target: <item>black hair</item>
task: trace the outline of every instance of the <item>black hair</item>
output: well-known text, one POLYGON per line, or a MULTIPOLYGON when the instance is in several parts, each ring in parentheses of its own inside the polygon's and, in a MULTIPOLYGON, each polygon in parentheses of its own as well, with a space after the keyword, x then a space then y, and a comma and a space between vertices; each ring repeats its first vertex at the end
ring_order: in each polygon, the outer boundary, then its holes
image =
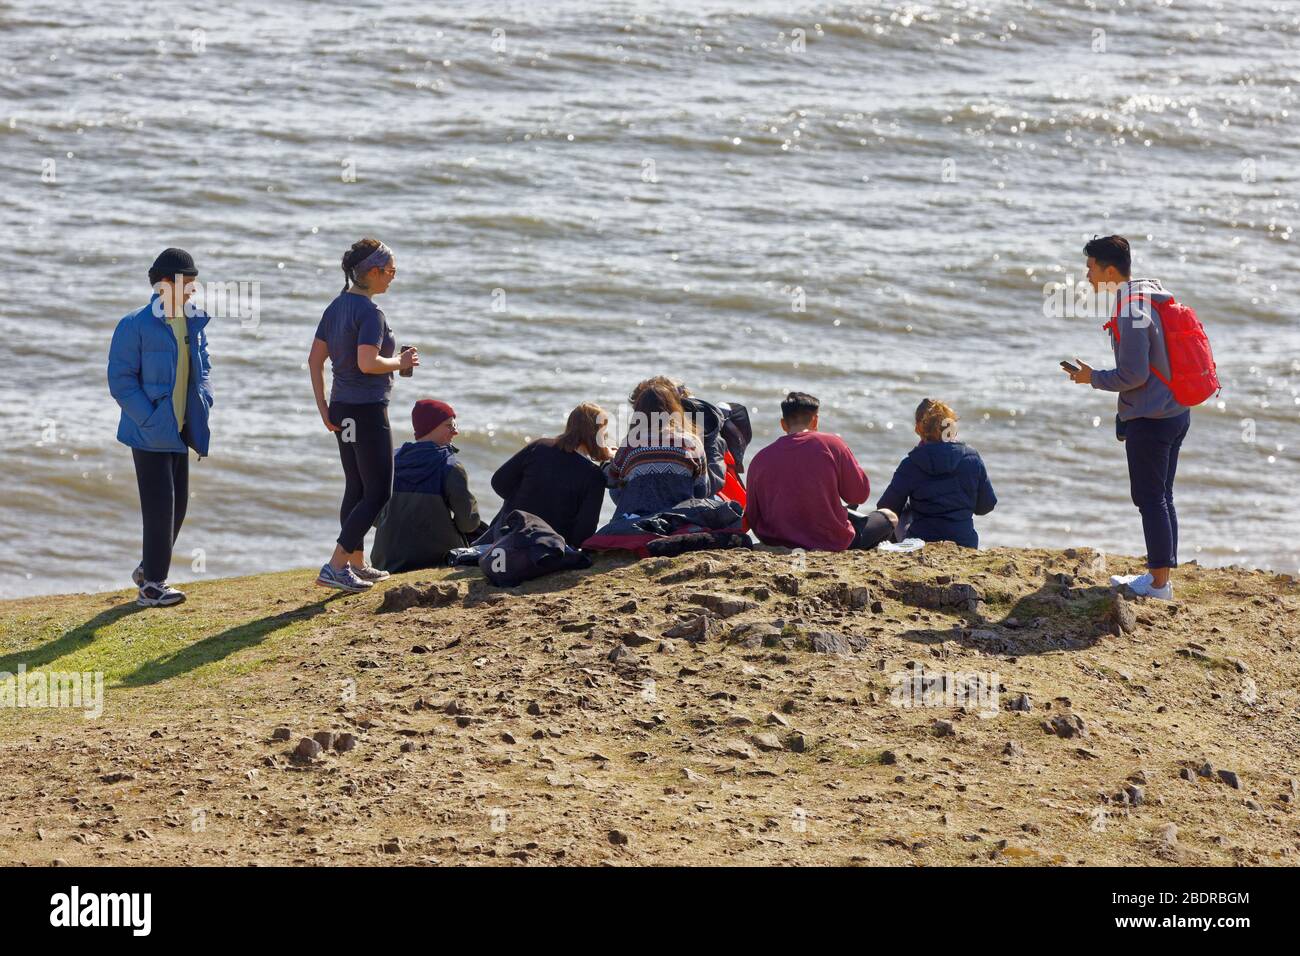
POLYGON ((353 244, 347 252, 342 256, 342 269, 345 277, 345 281, 342 292, 346 292, 351 284, 356 284, 356 278, 353 272, 354 268, 381 246, 379 240, 367 237, 353 244))
POLYGON ((804 424, 819 412, 820 403, 817 398, 808 393, 791 391, 781 403, 782 418, 790 425, 804 424))
POLYGON ((1095 237, 1084 246, 1085 255, 1092 258, 1101 266, 1114 266, 1126 279, 1131 273, 1131 255, 1129 243, 1123 236, 1113 235, 1104 237, 1095 237))

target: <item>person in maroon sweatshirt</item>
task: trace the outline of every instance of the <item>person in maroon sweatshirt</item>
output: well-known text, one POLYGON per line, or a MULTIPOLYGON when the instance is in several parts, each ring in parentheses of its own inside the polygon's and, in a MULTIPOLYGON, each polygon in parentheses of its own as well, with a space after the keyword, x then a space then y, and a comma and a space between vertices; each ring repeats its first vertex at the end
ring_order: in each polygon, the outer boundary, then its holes
POLYGON ((892 536, 899 518, 890 510, 879 510, 863 516, 848 512, 870 498, 870 481, 844 441, 837 435, 818 432, 820 400, 806 393, 793 391, 783 400, 781 426, 785 435, 760 451, 749 466, 746 516, 750 528, 763 543, 806 550, 843 551, 851 548, 870 549, 892 536))

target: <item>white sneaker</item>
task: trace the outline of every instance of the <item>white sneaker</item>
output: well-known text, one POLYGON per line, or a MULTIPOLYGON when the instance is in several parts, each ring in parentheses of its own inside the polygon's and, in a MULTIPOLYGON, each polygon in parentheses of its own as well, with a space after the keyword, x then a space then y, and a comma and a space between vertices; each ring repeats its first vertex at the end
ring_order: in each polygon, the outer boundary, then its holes
POLYGON ((1121 587, 1126 585, 1133 587, 1138 582, 1142 582, 1149 585, 1153 579, 1150 573, 1144 573, 1133 575, 1113 575, 1109 578, 1111 587, 1121 587))
POLYGON ((1171 582, 1167 582, 1164 587, 1154 587, 1152 575, 1147 573, 1142 575, 1122 576, 1113 576, 1111 580, 1112 586, 1122 586, 1127 585, 1136 595, 1168 601, 1173 601, 1173 591, 1171 582))

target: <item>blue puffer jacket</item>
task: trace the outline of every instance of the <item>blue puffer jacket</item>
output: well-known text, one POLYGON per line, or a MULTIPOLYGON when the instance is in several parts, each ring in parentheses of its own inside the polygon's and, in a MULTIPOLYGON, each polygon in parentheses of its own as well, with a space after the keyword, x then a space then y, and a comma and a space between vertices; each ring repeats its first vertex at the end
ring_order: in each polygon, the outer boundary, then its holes
MULTIPOLYGON (((130 447, 147 451, 182 453, 186 451, 175 416, 171 394, 175 384, 178 355, 178 343, 160 307, 155 311, 156 293, 148 305, 122 318, 115 329, 109 350, 107 374, 110 393, 122 409, 116 438, 130 447)), ((210 362, 204 329, 210 319, 206 313, 198 312, 187 319, 191 364, 186 410, 189 443, 201 458, 208 454, 210 436, 208 419, 213 397, 210 382, 210 362)))
POLYGON ((907 535, 929 541, 953 541, 965 547, 978 548, 978 539, 972 516, 992 512, 997 500, 978 452, 959 442, 925 441, 917 445, 899 465, 888 487, 877 503, 877 508, 889 509, 902 516, 905 510, 911 509, 914 517, 907 535))

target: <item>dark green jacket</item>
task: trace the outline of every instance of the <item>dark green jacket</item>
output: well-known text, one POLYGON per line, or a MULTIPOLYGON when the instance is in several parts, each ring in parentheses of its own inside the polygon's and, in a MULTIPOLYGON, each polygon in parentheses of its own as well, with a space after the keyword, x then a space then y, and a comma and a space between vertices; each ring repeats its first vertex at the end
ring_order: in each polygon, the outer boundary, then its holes
POLYGON ((466 546, 482 529, 475 498, 469 491, 466 472, 458 460, 454 446, 440 446, 430 442, 407 442, 396 454, 394 464, 394 485, 392 497, 376 520, 376 533, 370 559, 373 566, 392 572, 406 571, 443 565, 450 550, 466 546))

